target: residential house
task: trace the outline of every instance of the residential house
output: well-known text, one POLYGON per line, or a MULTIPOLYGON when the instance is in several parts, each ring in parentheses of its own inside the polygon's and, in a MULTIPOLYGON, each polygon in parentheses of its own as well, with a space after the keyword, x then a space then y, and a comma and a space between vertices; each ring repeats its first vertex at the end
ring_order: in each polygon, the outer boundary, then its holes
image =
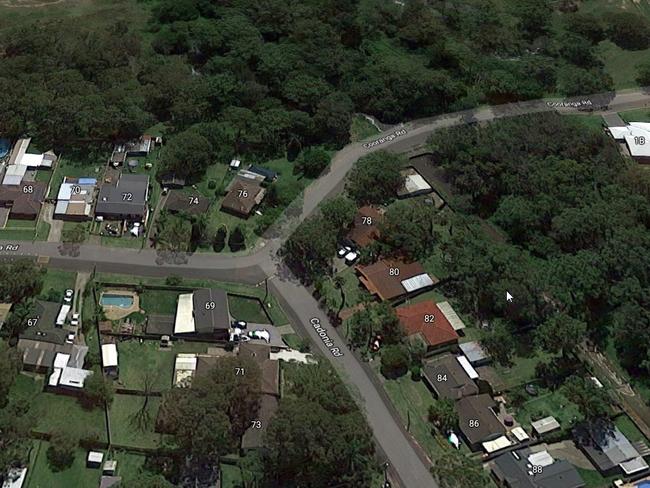
MULTIPOLYGON (((626 476, 637 475, 648 471, 648 465, 637 449, 619 429, 608 421, 604 420, 583 424, 575 428, 573 432, 576 445, 584 452, 600 473, 606 476, 617 474, 622 474, 626 476)), ((647 447, 641 443, 638 448, 645 451, 647 447)))
POLYGON ((54 212, 54 217, 65 220, 80 221, 92 219, 92 209, 95 198, 97 186, 97 180, 94 178, 78 178, 64 177, 63 182, 59 189, 57 197, 57 201, 54 212))
POLYGON ((478 386, 459 362, 456 356, 449 354, 445 354, 424 363, 422 372, 424 381, 434 393, 437 398, 445 398, 455 400, 468 396, 476 395, 480 392, 478 386))
POLYGON ((519 450, 507 452, 495 458, 490 464, 492 476, 499 485, 505 488, 582 488, 587 486, 574 466, 565 460, 555 460, 546 450, 534 452, 527 448, 519 450))
POLYGON ((186 192, 179 190, 171 190, 167 197, 164 208, 171 213, 178 213, 183 212, 192 215, 199 215, 207 212, 211 203, 210 199, 197 192, 186 192))
POLYGON ((227 292, 215 288, 213 289, 199 289, 187 294, 182 294, 178 296, 177 308, 174 325, 174 334, 183 337, 192 336, 210 340, 228 340, 231 323, 229 311, 227 292))
POLYGON ((493 398, 487 394, 478 394, 480 395, 468 396, 459 399, 456 403, 459 421, 459 428, 468 445, 472 451, 478 451, 483 443, 494 440, 503 436, 506 431, 504 426, 497 417, 495 411, 497 405, 493 398))
POLYGON ((365 266, 360 265, 355 267, 361 282, 370 293, 377 296, 383 301, 391 300, 422 292, 434 286, 440 280, 427 274, 421 264, 417 262, 407 263, 398 259, 383 259, 373 264, 365 266))
POLYGON ((126 220, 146 223, 148 215, 148 207, 147 203, 149 195, 149 176, 137 174, 121 174, 117 181, 114 182, 104 183, 101 187, 96 205, 95 214, 109 220, 126 220))
POLYGON ((146 134, 137 139, 124 143, 115 145, 110 161, 116 167, 123 164, 127 157, 145 157, 152 151, 155 146, 157 139, 152 136, 146 134))
POLYGON ((38 217, 47 192, 47 183, 43 182, 30 181, 17 185, 0 185, 0 207, 4 207, 8 209, 10 218, 28 220, 36 220, 38 217))
POLYGON ((25 178, 29 170, 51 169, 57 159, 56 155, 50 151, 46 153, 36 154, 26 153, 31 142, 31 138, 25 138, 17 141, 12 150, 8 160, 2 182, 2 185, 16 186, 31 180, 25 178))
POLYGON ((417 170, 412 167, 408 167, 400 172, 403 179, 403 182, 397 193, 398 198, 408 198, 427 194, 432 192, 433 188, 417 170))
POLYGON ((24 331, 20 334, 17 347, 22 353, 23 370, 46 374, 53 366, 58 353, 69 355, 67 363, 70 368, 82 368, 88 348, 66 342, 68 331, 57 325, 57 320, 62 304, 38 300, 35 305, 33 315, 27 318, 27 323, 24 331))
POLYGON ((629 124, 616 127, 608 127, 606 130, 615 140, 625 145, 630 156, 636 161, 640 163, 650 163, 650 122, 630 122, 629 124))
POLYGON ((83 388, 85 380, 94 373, 79 366, 78 361, 73 360, 70 354, 58 352, 54 358, 53 369, 48 380, 48 388, 53 388, 62 389, 73 392, 78 392, 83 388))
POLYGON ((433 301, 429 300, 401 307, 394 310, 405 333, 410 338, 416 337, 424 343, 428 353, 449 347, 458 343, 458 335, 451 324, 433 301))
POLYGON ((242 178, 235 178, 229 187, 228 192, 222 201, 221 210, 243 218, 248 218, 254 210, 262 201, 265 195, 265 190, 258 182, 249 180, 242 178))
POLYGON ((280 396, 280 376, 279 361, 270 359, 270 353, 271 349, 269 346, 247 343, 243 343, 239 345, 238 356, 250 358, 258 365, 262 374, 260 386, 261 389, 260 406, 255 420, 243 435, 241 448, 246 450, 263 448, 263 443, 264 435, 273 416, 277 410, 280 396))
POLYGON ((366 247, 379 238, 379 227, 383 220, 384 214, 381 209, 371 206, 362 206, 357 212, 354 219, 352 227, 347 237, 360 248, 366 247))

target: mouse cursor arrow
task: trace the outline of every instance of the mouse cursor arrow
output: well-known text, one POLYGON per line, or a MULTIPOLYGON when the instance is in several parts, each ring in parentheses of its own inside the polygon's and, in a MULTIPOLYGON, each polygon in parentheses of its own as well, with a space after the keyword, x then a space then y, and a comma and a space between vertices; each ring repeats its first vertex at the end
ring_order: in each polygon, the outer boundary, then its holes
POLYGON ((513 296, 508 292, 506 292, 506 298, 507 302, 512 302, 513 300, 513 296))

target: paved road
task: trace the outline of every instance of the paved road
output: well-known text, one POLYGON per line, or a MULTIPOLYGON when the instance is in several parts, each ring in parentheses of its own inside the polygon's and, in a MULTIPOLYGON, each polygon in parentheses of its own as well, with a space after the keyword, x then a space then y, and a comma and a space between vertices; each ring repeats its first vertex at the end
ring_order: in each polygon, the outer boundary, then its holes
MULTIPOLYGON (((387 149, 396 152, 409 152, 422 147, 431 133, 441 128, 535 112, 556 110, 561 113, 577 113, 575 107, 559 106, 560 100, 540 100, 476 109, 415 121, 388 129, 377 136, 373 141, 348 145, 334 156, 329 171, 309 186, 301 200, 291 205, 279 223, 270 228, 261 244, 248 255, 216 255, 210 254, 176 255, 148 250, 111 249, 92 245, 70 246, 48 242, 17 242, 0 241, 0 255, 14 257, 24 255, 50 257, 49 266, 86 272, 94 267, 99 271, 149 276, 165 276, 173 274, 255 284, 270 276, 271 286, 302 334, 310 338, 341 374, 344 381, 352 388, 361 407, 365 412, 378 444, 391 463, 393 471, 405 488, 424 488, 437 486, 428 472, 429 463, 414 446, 365 370, 349 351, 314 299, 279 262, 276 256, 282 241, 296 225, 314 212, 320 202, 341 191, 345 177, 358 158, 373 151, 387 149), (7 244, 18 244, 18 248, 7 251, 7 244), (317 329, 311 319, 317 319, 317 329)), ((608 110, 614 111, 650 107, 650 92, 642 90, 630 90, 614 94, 604 94, 581 97, 597 107, 608 104, 608 110)))

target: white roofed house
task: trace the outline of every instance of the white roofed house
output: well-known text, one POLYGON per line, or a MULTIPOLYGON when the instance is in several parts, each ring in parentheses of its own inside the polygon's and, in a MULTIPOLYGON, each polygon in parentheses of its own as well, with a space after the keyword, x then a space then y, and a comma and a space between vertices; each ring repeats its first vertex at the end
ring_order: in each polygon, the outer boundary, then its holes
POLYGON ((60 187, 57 197, 57 202, 55 207, 54 216, 59 219, 81 221, 91 219, 97 186, 97 180, 93 178, 76 178, 64 177, 64 181, 60 187))
POLYGON ((608 127, 607 132, 617 141, 624 143, 631 157, 640 163, 650 163, 650 123, 646 122, 631 122, 627 125, 616 127, 608 127))
POLYGON ((24 138, 17 141, 10 155, 9 159, 2 183, 4 185, 17 185, 21 184, 28 170, 51 169, 57 158, 51 151, 39 154, 32 154, 26 153, 31 142, 31 138, 24 138))
POLYGON ((70 354, 61 353, 57 353, 53 365, 53 370, 48 379, 48 387, 53 388, 61 388, 74 391, 79 391, 83 388, 86 378, 93 374, 92 371, 83 369, 74 364, 71 360, 70 354))

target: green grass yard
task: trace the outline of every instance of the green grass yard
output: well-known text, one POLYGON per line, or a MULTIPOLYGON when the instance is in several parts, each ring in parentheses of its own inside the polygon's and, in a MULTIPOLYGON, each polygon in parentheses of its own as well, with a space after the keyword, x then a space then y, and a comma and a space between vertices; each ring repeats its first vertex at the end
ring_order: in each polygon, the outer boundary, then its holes
POLYGON ((612 486, 613 481, 620 478, 619 474, 612 475, 608 477, 604 477, 596 470, 590 470, 577 467, 577 469, 580 475, 585 483, 585 488, 606 488, 612 486))
POLYGON ((95 438, 106 442, 106 429, 104 413, 101 409, 86 410, 81 407, 76 398, 67 396, 43 392, 43 378, 29 376, 22 374, 17 377, 10 394, 15 397, 26 400, 30 407, 29 413, 34 417, 35 421, 34 431, 41 433, 50 433, 60 430, 71 432, 80 438, 95 438))
POLYGON ((128 389, 142 390, 146 374, 150 374, 153 379, 153 390, 160 391, 170 389, 172 385, 175 356, 180 353, 198 352, 206 352, 208 344, 188 341, 175 341, 172 350, 159 350, 159 341, 145 341, 141 343, 137 340, 119 342, 118 347, 120 362, 120 374, 119 381, 121 386, 128 389))
POLYGON ((162 446, 164 442, 164 436, 154 432, 155 422, 161 400, 159 397, 149 397, 148 404, 146 411, 149 417, 149 421, 144 425, 138 423, 135 418, 136 414, 140 411, 145 400, 145 397, 139 396, 116 394, 109 410, 109 414, 111 430, 111 439, 114 445, 150 449, 154 449, 162 446))
POLYGON ((399 413, 404 426, 408 426, 410 419, 410 432, 425 451, 429 457, 434 458, 440 451, 441 447, 432 433, 432 426, 427 417, 429 407, 434 404, 434 397, 422 381, 413 381, 408 374, 395 380, 383 380, 384 387, 393 404, 399 413))
POLYGON ((633 51, 622 49, 607 39, 598 45, 597 51, 604 63, 606 72, 612 77, 616 89, 632 88, 638 86, 636 79, 638 73, 637 66, 642 63, 650 59, 650 49, 633 51))
POLYGON ((531 421, 537 420, 549 416, 555 417, 564 431, 570 430, 576 421, 582 420, 582 417, 577 406, 571 402, 563 395, 559 391, 547 392, 542 391, 539 397, 532 397, 517 410, 516 419, 529 431, 531 421))
MULTIPOLYGON (((355 273, 354 268, 350 267, 338 273, 338 276, 342 277, 344 281, 343 286, 343 294, 345 298, 345 302, 342 308, 350 308, 362 302, 362 290, 360 286, 360 282, 355 273)), ((341 305, 341 291, 335 286, 333 278, 328 278, 324 280, 321 293, 325 300, 326 306, 331 309, 337 311, 341 305)))
POLYGON ((180 292, 168 290, 158 290, 148 289, 140 295, 140 308, 148 314, 174 315, 176 311, 177 301, 179 293, 180 292))
POLYGON ((614 424, 618 427, 622 434, 626 436, 631 442, 636 442, 640 441, 648 444, 648 440, 643 434, 637 427, 628 415, 623 414, 616 418, 614 424))
POLYGON ((364 117, 359 115, 353 116, 350 128, 350 142, 357 142, 369 138, 378 134, 379 132, 375 126, 364 117))
POLYGON ((62 471, 54 472, 50 467, 46 454, 49 443, 44 441, 34 441, 34 445, 30 457, 30 463, 27 475, 26 488, 59 488, 82 487, 94 487, 99 486, 101 475, 101 469, 90 469, 86 467, 86 451, 80 448, 76 449, 75 456, 72 466, 62 471))
POLYGON ((66 289, 75 289, 76 273, 49 268, 44 276, 42 291, 39 297, 44 300, 51 289, 60 294, 63 295, 66 289))
POLYGON ((269 322, 269 320, 263 309, 259 300, 254 298, 249 298, 232 295, 229 295, 228 300, 230 313, 234 318, 248 322, 265 324, 269 322))
POLYGON ((619 112, 619 114, 624 121, 629 122, 650 122, 650 109, 639 109, 635 110, 623 112, 619 112))
POLYGON ((547 360, 551 359, 553 355, 536 351, 532 352, 527 351, 528 355, 518 355, 512 358, 514 364, 508 368, 498 365, 494 366, 496 371, 503 380, 507 390, 518 387, 522 387, 527 383, 535 380, 535 369, 538 364, 547 360))

